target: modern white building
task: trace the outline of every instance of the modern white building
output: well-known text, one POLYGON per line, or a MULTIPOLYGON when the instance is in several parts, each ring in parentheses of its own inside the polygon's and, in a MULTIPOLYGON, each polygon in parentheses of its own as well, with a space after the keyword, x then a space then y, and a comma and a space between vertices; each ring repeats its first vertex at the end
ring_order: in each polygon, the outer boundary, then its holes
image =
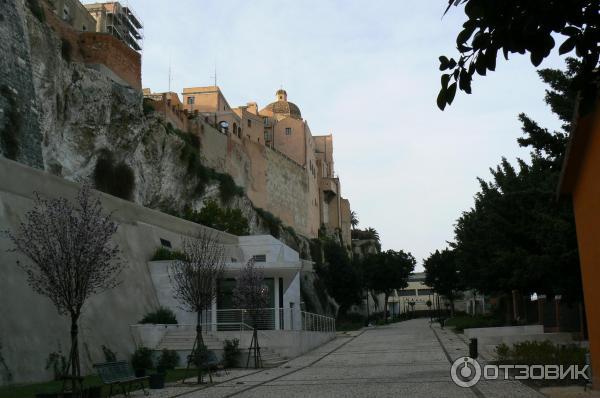
POLYGON ((432 304, 432 309, 435 304, 438 296, 431 287, 425 284, 425 278, 426 276, 424 272, 414 273, 409 276, 407 288, 397 289, 394 294, 389 297, 387 305, 388 310, 391 315, 398 315, 405 312, 412 311, 419 311, 428 310, 427 302, 430 301, 432 304))

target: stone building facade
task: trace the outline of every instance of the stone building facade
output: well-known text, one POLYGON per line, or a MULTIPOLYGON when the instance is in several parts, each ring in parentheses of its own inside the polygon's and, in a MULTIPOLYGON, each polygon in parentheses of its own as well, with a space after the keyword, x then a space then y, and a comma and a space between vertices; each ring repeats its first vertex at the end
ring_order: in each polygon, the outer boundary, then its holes
POLYGON ((260 110, 256 102, 249 102, 244 106, 232 107, 218 86, 184 88, 182 106, 172 93, 151 94, 150 89, 145 89, 146 97, 155 100, 153 107, 175 126, 184 130, 181 123, 173 119, 172 109, 164 110, 162 95, 169 95, 170 103, 174 105, 181 114, 198 116, 194 119, 199 126, 188 125, 186 131, 194 131, 200 135, 203 155, 210 166, 231 175, 237 183, 245 188, 249 197, 256 207, 264 208, 278 217, 286 224, 308 237, 317 237, 320 229, 324 227, 328 233, 339 233, 345 245, 350 245, 350 202, 341 195, 341 184, 334 171, 332 135, 315 136, 301 114, 300 107, 287 100, 287 92, 281 89, 276 92, 275 101, 260 110))

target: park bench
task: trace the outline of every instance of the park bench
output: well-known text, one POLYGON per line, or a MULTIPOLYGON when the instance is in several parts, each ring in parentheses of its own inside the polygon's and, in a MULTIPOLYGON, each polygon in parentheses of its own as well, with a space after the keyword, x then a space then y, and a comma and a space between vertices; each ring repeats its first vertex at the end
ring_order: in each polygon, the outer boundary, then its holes
POLYGON ((145 395, 150 394, 145 390, 144 381, 149 377, 136 377, 134 371, 126 361, 114 361, 116 362, 111 362, 95 364, 94 367, 97 371, 104 385, 109 385, 110 387, 109 397, 111 397, 113 393, 113 386, 121 389, 122 395, 126 397, 130 395, 132 385, 138 382, 145 395))

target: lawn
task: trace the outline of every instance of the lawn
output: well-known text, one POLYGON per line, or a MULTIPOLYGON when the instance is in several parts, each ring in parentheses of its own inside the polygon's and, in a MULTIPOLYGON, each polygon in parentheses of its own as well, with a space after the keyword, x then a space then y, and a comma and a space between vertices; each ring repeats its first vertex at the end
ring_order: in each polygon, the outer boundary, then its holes
MULTIPOLYGON (((0 387, 0 398, 35 398, 35 393, 48 393, 59 392, 62 386, 62 381, 49 381, 49 382, 21 385, 0 387)), ((166 382, 172 382, 180 380, 183 378, 186 370, 184 369, 167 370, 166 382)), ((84 378, 84 387, 101 385, 101 381, 97 375, 91 375, 84 378)), ((103 389, 102 397, 108 397, 109 387, 106 386, 103 389)), ((188 371, 188 377, 193 377, 195 373, 194 369, 193 370, 188 371)), ((133 389, 140 389, 136 385, 132 385, 133 389)))
POLYGON ((461 333, 465 330, 463 329, 503 326, 503 322, 500 320, 491 316, 485 315, 477 315, 473 316, 469 315, 459 315, 452 318, 447 319, 444 324, 445 326, 454 328, 455 331, 461 333))

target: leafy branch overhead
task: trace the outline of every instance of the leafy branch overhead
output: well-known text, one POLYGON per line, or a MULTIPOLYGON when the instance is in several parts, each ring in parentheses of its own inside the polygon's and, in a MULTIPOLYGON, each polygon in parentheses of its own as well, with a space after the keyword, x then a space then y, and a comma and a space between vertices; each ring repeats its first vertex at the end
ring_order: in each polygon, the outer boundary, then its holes
POLYGON ((547 57, 555 46, 558 33, 563 36, 559 49, 559 54, 566 54, 573 51, 582 64, 579 84, 588 81, 597 71, 600 49, 598 43, 600 39, 600 3, 596 0, 506 0, 502 1, 484 0, 449 0, 445 13, 449 11, 451 7, 464 5, 464 9, 467 19, 456 39, 456 43, 459 55, 457 59, 445 56, 439 56, 440 65, 439 69, 444 72, 441 77, 441 88, 437 98, 437 105, 442 110, 454 100, 457 89, 470 94, 473 77, 476 73, 484 77, 488 71, 495 71, 497 56, 500 51, 507 61, 510 53, 529 54, 531 62, 536 68, 547 57))

